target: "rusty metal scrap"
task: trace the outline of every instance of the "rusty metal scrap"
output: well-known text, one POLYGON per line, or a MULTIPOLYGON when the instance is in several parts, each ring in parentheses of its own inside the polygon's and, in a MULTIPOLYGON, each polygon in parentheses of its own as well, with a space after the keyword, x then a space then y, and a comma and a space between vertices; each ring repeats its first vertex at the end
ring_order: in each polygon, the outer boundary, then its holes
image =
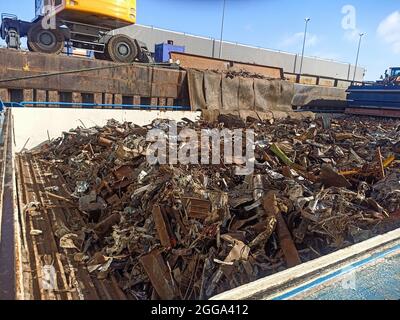
POLYGON ((277 233, 282 250, 288 267, 292 267, 302 263, 301 261, 291 235, 288 229, 285 221, 281 215, 281 211, 278 206, 276 195, 272 190, 264 197, 263 206, 266 213, 271 217, 275 217, 277 221, 277 233))
POLYGON ((186 203, 188 215, 190 218, 201 219, 205 219, 211 215, 210 211, 211 209, 211 204, 209 200, 200 199, 192 198, 183 198, 183 200, 187 202, 186 203))
POLYGON ((224 72, 224 77, 232 79, 238 77, 247 78, 266 79, 273 79, 272 77, 268 77, 264 75, 257 73, 251 72, 244 70, 237 71, 235 70, 231 70, 224 72))
POLYGON ((112 214, 103 220, 98 223, 94 228, 94 232, 95 231, 97 235, 101 237, 106 235, 112 228, 112 226, 118 224, 120 221, 121 217, 119 213, 116 213, 112 214))
MULTIPOLYGON (((392 121, 349 118, 331 119, 328 127, 322 120, 303 120, 287 119, 271 122, 250 118, 245 121, 233 115, 224 115, 215 123, 184 121, 178 123, 178 131, 187 128, 197 130, 251 128, 255 130, 255 172, 247 176, 236 176, 234 164, 208 165, 150 165, 146 159, 146 151, 150 142, 145 141, 148 130, 155 128, 167 133, 170 125, 167 121, 158 119, 143 127, 111 120, 103 127, 85 128, 79 127, 54 140, 25 153, 31 158, 45 166, 49 177, 58 176, 64 180, 63 187, 41 193, 50 199, 69 206, 63 209, 79 208, 79 219, 68 221, 57 229, 56 235, 61 245, 74 252, 74 258, 87 267, 92 278, 109 280, 118 287, 120 293, 131 299, 203 299, 321 256, 400 226, 400 180, 398 144, 400 132, 392 121)), ((26 203, 26 210, 32 217, 39 206, 26 203)), ((41 230, 31 230, 32 234, 41 235, 41 230)))
POLYGON ((174 240, 171 236, 171 232, 170 230, 171 228, 167 220, 164 210, 158 205, 154 205, 153 208, 152 215, 153 213, 153 218, 157 232, 158 232, 159 239, 161 243, 161 245, 168 249, 169 248, 174 247, 174 240))
POLYGON ((172 300, 177 297, 178 293, 178 289, 174 279, 160 252, 156 250, 140 258, 140 261, 149 277, 151 282, 160 298, 164 300, 172 300))
POLYGON ((326 164, 324 164, 323 166, 322 164, 321 172, 319 176, 319 180, 324 186, 329 187, 351 187, 351 184, 344 176, 337 173, 334 170, 330 165, 326 164))

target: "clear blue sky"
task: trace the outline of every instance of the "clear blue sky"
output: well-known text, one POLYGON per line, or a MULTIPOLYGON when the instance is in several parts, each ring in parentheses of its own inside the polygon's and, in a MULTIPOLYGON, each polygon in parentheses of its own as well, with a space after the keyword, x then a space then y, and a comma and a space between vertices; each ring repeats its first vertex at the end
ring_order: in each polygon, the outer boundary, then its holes
MULTIPOLYGON (((359 64, 367 68, 367 80, 374 80, 382 74, 388 66, 400 66, 400 4, 398 0, 299 0, 227 0, 224 39, 226 40, 297 53, 301 53, 304 17, 311 17, 306 55, 308 55, 354 63, 358 44, 358 33, 366 32, 362 45, 359 64)), ((223 0, 137 0, 138 23, 195 34, 219 38, 223 0)), ((34 14, 34 0, 1 0, 0 12, 16 13, 20 18, 30 20, 34 14)))

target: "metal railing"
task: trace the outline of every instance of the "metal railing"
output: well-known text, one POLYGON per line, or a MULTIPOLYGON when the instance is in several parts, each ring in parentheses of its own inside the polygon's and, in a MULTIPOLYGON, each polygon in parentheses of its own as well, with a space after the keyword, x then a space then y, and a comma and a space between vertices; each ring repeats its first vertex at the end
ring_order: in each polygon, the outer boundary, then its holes
POLYGON ((6 107, 18 108, 31 107, 41 107, 39 106, 48 107, 73 108, 91 109, 102 108, 108 109, 131 110, 142 110, 147 111, 156 110, 163 111, 161 110, 178 111, 189 111, 192 109, 187 106, 166 106, 144 105, 118 104, 108 104, 86 103, 80 103, 58 102, 40 102, 34 101, 12 102, 7 102, 5 103, 0 100, 0 112, 6 107))

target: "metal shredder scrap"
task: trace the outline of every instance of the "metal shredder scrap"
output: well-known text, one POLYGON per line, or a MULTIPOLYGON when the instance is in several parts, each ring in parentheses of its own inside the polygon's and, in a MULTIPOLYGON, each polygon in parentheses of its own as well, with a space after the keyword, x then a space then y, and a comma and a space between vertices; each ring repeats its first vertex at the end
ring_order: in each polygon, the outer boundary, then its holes
MULTIPOLYGON (((155 128, 162 130, 167 135, 170 122, 158 119, 145 127, 111 120, 103 127, 79 127, 66 132, 60 137, 26 152, 64 178, 68 204, 75 203, 83 219, 66 226, 70 233, 82 236, 71 237, 71 255, 86 266, 92 277, 104 278, 113 276, 124 293, 131 299, 206 299, 217 294, 319 257, 386 232, 400 226, 400 127, 397 121, 345 117, 338 119, 297 120, 289 118, 272 122, 249 118, 245 121, 231 115, 221 115, 216 123, 208 123, 201 119, 195 122, 185 119, 177 123, 178 131, 188 128, 198 131, 202 129, 242 128, 253 129, 255 133, 255 172, 244 177, 235 174, 236 165, 222 163, 218 165, 149 164, 145 155, 151 142, 146 139, 148 131, 155 128)), ((178 141, 178 149, 184 145, 186 141, 178 141)), ((56 197, 59 190, 51 190, 56 197)))

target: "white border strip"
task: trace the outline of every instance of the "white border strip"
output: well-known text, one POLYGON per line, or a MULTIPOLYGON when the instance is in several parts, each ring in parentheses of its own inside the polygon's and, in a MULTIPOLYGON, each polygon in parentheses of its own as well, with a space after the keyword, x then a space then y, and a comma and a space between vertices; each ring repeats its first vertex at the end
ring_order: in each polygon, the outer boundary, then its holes
POLYGON ((305 263, 295 267, 237 288, 226 292, 211 298, 210 300, 239 300, 262 299, 271 299, 293 289, 294 288, 307 283, 332 271, 335 266, 348 262, 352 259, 360 259, 362 255, 367 255, 372 251, 394 242, 400 241, 400 228, 384 235, 378 236, 363 242, 311 261, 305 263))

